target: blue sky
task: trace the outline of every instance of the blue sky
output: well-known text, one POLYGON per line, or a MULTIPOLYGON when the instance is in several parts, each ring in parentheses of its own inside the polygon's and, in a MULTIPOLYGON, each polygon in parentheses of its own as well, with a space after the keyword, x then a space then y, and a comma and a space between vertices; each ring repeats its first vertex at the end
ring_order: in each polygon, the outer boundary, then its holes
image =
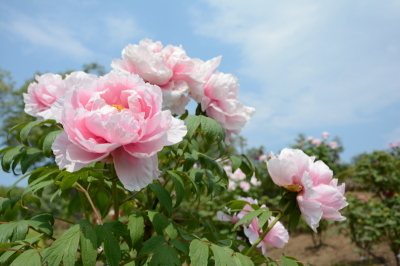
MULTIPOLYGON (((0 68, 10 71, 18 86, 38 71, 54 73, 67 70, 79 70, 85 63, 96 62, 108 68, 112 59, 121 57, 121 51, 129 43, 136 44, 144 37, 167 44, 182 45, 190 57, 206 60, 222 55, 222 63, 218 70, 236 75, 241 85, 240 96, 244 104, 256 108, 256 113, 243 132, 250 147, 265 146, 267 151, 277 151, 293 143, 299 132, 319 138, 323 130, 341 138, 345 149, 342 157, 346 162, 359 153, 386 149, 390 141, 395 142, 400 136, 400 1, 394 1, 333 0, 321 1, 226 0, 162 1, 112 1, 88 0, 78 1, 30 0, 0 1, 0 68)), ((1 173, 0 184, 9 184, 15 179, 1 173)))

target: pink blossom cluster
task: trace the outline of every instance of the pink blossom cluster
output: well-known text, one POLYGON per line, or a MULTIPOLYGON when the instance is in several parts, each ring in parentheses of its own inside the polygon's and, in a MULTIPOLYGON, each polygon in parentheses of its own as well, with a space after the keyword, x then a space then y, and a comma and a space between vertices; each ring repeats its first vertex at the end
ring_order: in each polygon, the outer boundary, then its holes
POLYGON ((338 185, 338 180, 333 178, 333 173, 326 164, 321 161, 314 162, 315 158, 307 156, 302 150, 290 149, 283 149, 279 155, 274 157, 267 162, 268 171, 274 183, 287 189, 293 192, 298 192, 297 197, 297 202, 301 211, 302 215, 307 223, 315 232, 321 218, 329 220, 342 221, 347 219, 338 212, 348 204, 344 196, 345 184, 338 185))
MULTIPOLYGON (((274 226, 256 247, 261 250, 263 255, 267 258, 267 244, 279 248, 283 248, 284 246, 289 240, 289 236, 288 232, 280 222, 277 222, 274 226)), ((250 204, 259 204, 257 200, 247 197, 240 197, 237 199, 248 202, 249 204, 245 205, 242 211, 231 216, 228 215, 222 212, 221 211, 217 212, 217 216, 220 221, 229 221, 235 223, 237 222, 250 211, 254 211, 250 204)), ((263 229, 259 225, 259 220, 256 216, 248 226, 245 224, 242 225, 244 233, 249 240, 250 244, 254 244, 257 240, 263 233, 263 229)), ((269 224, 273 221, 274 217, 270 217, 267 224, 269 224)), ((266 206, 262 205, 261 208, 266 206)))
POLYGON ((183 114, 190 97, 199 103, 203 112, 220 123, 226 130, 228 136, 232 133, 238 134, 254 113, 254 109, 242 105, 237 98, 239 84, 233 75, 215 72, 220 63, 221 57, 217 57, 205 62, 199 59, 188 57, 182 47, 169 45, 165 47, 160 43, 145 39, 137 45, 127 45, 122 52, 122 60, 116 58, 111 65, 115 69, 108 74, 100 77, 82 72, 74 72, 63 78, 59 75, 49 73, 36 77, 36 82, 30 84, 24 98, 26 112, 42 120, 53 119, 62 124, 64 131, 56 139, 52 147, 59 167, 68 171, 76 171, 96 161, 114 162, 116 171, 123 185, 130 190, 141 190, 159 176, 157 153, 165 146, 180 142, 187 132, 186 127, 182 121, 173 117, 174 114, 183 114))
POLYGON ((400 147, 400 139, 398 140, 394 143, 393 142, 389 142, 390 149, 391 148, 396 148, 400 147))
MULTIPOLYGON (((323 139, 318 138, 314 138, 311 136, 310 135, 307 139, 307 141, 311 143, 317 147, 322 146, 320 145, 324 143, 325 139, 326 140, 330 137, 330 133, 328 132, 324 132, 321 134, 323 139)), ((328 145, 330 148, 335 150, 339 148, 339 144, 335 141, 330 141, 328 144, 328 145)), ((301 143, 298 144, 301 146, 303 146, 303 144, 301 143)))
POLYGON ((58 135, 52 146, 56 162, 60 168, 72 172, 76 171, 96 161, 113 162, 118 176, 125 188, 131 190, 140 190, 159 177, 157 153, 165 146, 174 144, 182 140, 187 131, 183 121, 173 117, 169 110, 162 111, 162 93, 159 87, 144 82, 138 75, 116 71, 112 71, 108 74, 100 77, 82 72, 75 72, 67 76, 64 80, 59 75, 47 74, 36 77, 38 83, 30 84, 28 94, 24 95, 27 111, 40 118, 53 119, 62 124, 64 132, 58 135))
POLYGON ((228 191, 232 191, 236 189, 239 186, 244 192, 248 192, 250 189, 252 184, 254 186, 259 186, 261 185, 261 181, 257 180, 258 179, 254 176, 251 177, 250 182, 245 181, 246 176, 242 171, 240 168, 236 169, 232 174, 232 168, 230 165, 226 165, 223 167, 228 176, 229 180, 228 181, 228 191))
POLYGON ((239 134, 242 129, 254 113, 254 108, 244 106, 238 99, 239 83, 234 75, 221 73, 215 71, 221 62, 221 57, 217 57, 205 62, 197 58, 192 58, 188 57, 182 47, 169 45, 164 48, 161 42, 154 42, 148 39, 144 39, 137 45, 129 45, 124 48, 122 52, 122 59, 116 59, 111 63, 112 68, 123 71, 137 74, 150 84, 158 85, 162 89, 163 97, 163 109, 169 109, 174 114, 183 114, 189 101, 189 97, 199 103, 203 112, 220 123, 225 129, 228 137, 232 134, 239 134))

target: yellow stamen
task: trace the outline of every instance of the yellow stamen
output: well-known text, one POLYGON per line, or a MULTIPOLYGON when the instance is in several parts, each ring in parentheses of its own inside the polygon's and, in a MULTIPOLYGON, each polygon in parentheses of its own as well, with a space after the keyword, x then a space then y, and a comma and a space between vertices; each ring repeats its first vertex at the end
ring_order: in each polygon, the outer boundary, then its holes
POLYGON ((302 190, 302 186, 295 184, 292 185, 282 186, 286 189, 292 192, 300 192, 302 190))
POLYGON ((115 107, 120 113, 124 108, 125 110, 125 107, 121 105, 117 104, 116 105, 112 105, 110 106, 115 107))

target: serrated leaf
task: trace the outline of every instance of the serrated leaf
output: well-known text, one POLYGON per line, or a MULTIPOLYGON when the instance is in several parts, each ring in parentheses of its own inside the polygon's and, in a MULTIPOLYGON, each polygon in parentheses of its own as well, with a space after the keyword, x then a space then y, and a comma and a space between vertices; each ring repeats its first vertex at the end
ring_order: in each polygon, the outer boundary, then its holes
POLYGON ((239 168, 242 163, 242 160, 238 157, 233 155, 229 157, 231 161, 232 173, 233 173, 239 168))
POLYGON ((166 245, 162 245, 155 251, 149 263, 149 266, 163 265, 167 266, 174 265, 182 265, 176 252, 175 249, 170 246, 166 245))
POLYGON ((225 131, 219 123, 215 120, 214 119, 199 115, 201 125, 202 133, 207 140, 211 142, 217 139, 221 140, 225 140, 225 131))
POLYGON ((181 203, 184 197, 185 192, 184 188, 184 184, 180 176, 175 172, 171 171, 167 171, 167 172, 171 177, 173 181, 175 187, 176 197, 177 197, 176 200, 174 207, 174 208, 178 207, 181 203))
MULTIPOLYGON (((11 256, 17 252, 19 252, 14 250, 15 251, 5 251, 0 257, 0 264, 10 265, 9 264, 11 263, 7 263, 7 261, 11 256)), ((12 246, 12 249, 14 249, 18 250, 25 246, 26 245, 22 244, 20 245, 12 246)))
POLYGON ((9 172, 10 168, 10 166, 15 157, 19 154, 21 149, 26 146, 22 145, 18 145, 20 146, 13 147, 13 148, 6 151, 3 156, 1 160, 2 167, 3 171, 8 172, 9 172))
POLYGON ((144 232, 144 218, 142 214, 138 213, 134 213, 130 215, 128 219, 128 224, 127 224, 130 236, 132 241, 132 245, 135 245, 137 242, 142 236, 144 232))
POLYGON ((20 265, 29 266, 40 266, 42 265, 41 258, 39 254, 39 251, 34 249, 31 249, 24 252, 15 259, 10 265, 11 266, 22 266, 20 265))
POLYGON ((168 192, 163 186, 158 183, 151 183, 149 186, 150 188, 154 193, 157 197, 161 205, 163 205, 166 209, 169 215, 169 217, 172 213, 172 200, 168 192))
POLYGON ((109 265, 114 266, 118 266, 121 259, 121 252, 119 243, 117 239, 110 231, 106 230, 105 229, 104 240, 103 238, 105 256, 109 265))
POLYGON ((189 248, 189 255, 191 260, 191 264, 193 265, 202 266, 208 266, 209 249, 208 245, 199 240, 195 239, 196 240, 191 241, 189 248))
POLYGON ((46 157, 50 157, 52 154, 52 150, 51 148, 54 141, 59 134, 63 132, 63 130, 56 130, 58 131, 53 131, 46 135, 41 146, 43 153, 46 157))
POLYGON ((185 124, 187 128, 188 132, 186 136, 189 140, 192 139, 194 133, 199 126, 200 124, 200 117, 198 116, 192 115, 188 115, 186 119, 185 120, 185 124))
POLYGON ((237 263, 237 265, 246 266, 254 266, 254 264, 252 260, 248 257, 240 253, 235 253, 234 252, 233 257, 237 263))
POLYGON ((212 244, 210 247, 213 252, 215 263, 215 265, 227 266, 231 266, 236 265, 236 264, 232 257, 233 252, 234 251, 226 247, 220 247, 216 245, 212 244))
POLYGON ((97 237, 95 232, 93 228, 89 226, 85 227, 80 236, 80 243, 82 262, 84 266, 88 266, 95 265, 96 261, 97 253, 97 237))
POLYGON ((82 220, 68 229, 65 233, 58 238, 51 246, 47 248, 42 251, 43 264, 47 263, 50 265, 59 265, 63 260, 64 265, 75 265, 75 258, 80 238, 80 234, 84 227, 91 225, 87 220, 82 220))
POLYGON ((144 243, 142 248, 139 253, 139 255, 148 254, 150 254, 154 252, 163 245, 167 244, 166 243, 166 241, 164 237, 162 236, 153 236, 145 242, 144 243))
POLYGON ((26 221, 25 220, 21 220, 21 221, 10 223, 4 224, 0 224, 0 243, 7 243, 9 239, 11 241, 9 242, 14 242, 18 240, 22 240, 25 239, 26 235, 28 232, 28 225, 26 221))

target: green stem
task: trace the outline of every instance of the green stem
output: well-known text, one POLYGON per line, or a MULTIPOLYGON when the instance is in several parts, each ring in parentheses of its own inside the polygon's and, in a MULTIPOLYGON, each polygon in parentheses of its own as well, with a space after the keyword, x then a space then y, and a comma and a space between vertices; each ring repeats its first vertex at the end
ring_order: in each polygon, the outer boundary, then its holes
POLYGON ((290 201, 289 200, 282 210, 275 218, 267 227, 263 232, 262 234, 256 241, 247 251, 244 255, 247 256, 252 252, 265 237, 273 227, 283 216, 285 212, 289 206, 290 205, 290 201))
POLYGON ((119 220, 119 210, 118 193, 116 181, 113 181, 112 184, 112 189, 114 208, 114 213, 115 211, 114 218, 115 216, 114 220, 117 221, 119 220))

